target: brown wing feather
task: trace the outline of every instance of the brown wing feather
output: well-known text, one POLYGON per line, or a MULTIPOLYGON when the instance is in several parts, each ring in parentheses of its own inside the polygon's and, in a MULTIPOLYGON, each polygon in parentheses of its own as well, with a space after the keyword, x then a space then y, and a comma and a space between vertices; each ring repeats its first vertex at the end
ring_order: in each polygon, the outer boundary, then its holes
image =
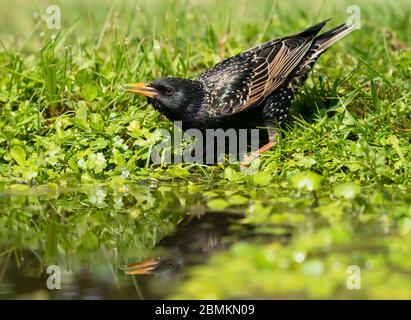
POLYGON ((262 101, 281 85, 299 64, 311 47, 315 36, 327 21, 324 21, 293 35, 262 44, 248 50, 238 55, 225 60, 215 66, 201 75, 198 79, 205 87, 210 94, 207 98, 207 103, 209 107, 206 111, 210 116, 224 116, 237 113, 256 105, 262 101))
POLYGON ((235 112, 239 112, 258 102, 266 97, 281 85, 287 77, 295 68, 306 54, 312 44, 313 38, 308 39, 306 38, 292 38, 290 39, 285 39, 271 46, 271 51, 277 53, 273 56, 270 54, 265 60, 266 69, 265 68, 258 72, 250 79, 248 99, 243 102, 242 105, 236 108, 235 112))

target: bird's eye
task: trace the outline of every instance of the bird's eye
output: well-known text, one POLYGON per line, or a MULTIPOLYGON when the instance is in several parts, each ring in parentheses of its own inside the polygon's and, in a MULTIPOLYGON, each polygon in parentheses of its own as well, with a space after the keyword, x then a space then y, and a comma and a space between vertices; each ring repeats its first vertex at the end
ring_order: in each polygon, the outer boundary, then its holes
POLYGON ((170 96, 174 94, 174 90, 170 87, 165 87, 164 92, 165 95, 170 96))

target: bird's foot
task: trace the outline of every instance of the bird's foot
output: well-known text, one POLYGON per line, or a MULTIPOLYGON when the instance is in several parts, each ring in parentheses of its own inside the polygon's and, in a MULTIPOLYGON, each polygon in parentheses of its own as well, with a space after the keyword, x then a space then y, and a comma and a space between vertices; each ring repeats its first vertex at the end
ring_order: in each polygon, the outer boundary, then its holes
POLYGON ((241 161, 240 167, 241 169, 245 169, 250 166, 251 162, 258 158, 259 158, 260 154, 261 154, 268 151, 269 150, 276 144, 276 141, 271 141, 269 142, 257 150, 250 153, 251 154, 244 157, 242 163, 241 161))

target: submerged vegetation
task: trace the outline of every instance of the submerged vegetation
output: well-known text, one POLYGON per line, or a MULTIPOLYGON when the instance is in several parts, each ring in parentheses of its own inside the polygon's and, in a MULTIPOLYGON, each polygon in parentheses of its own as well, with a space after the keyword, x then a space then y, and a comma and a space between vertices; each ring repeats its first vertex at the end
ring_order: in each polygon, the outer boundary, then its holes
POLYGON ((144 99, 120 92, 120 84, 150 80, 163 76, 194 77, 220 60, 261 42, 294 32, 331 16, 335 25, 346 20, 349 0, 331 4, 313 1, 295 4, 269 1, 208 1, 127 1, 111 5, 109 1, 60 2, 62 30, 50 30, 41 16, 46 14, 47 4, 2 0, 2 7, 13 6, 13 11, 1 10, 0 35, 0 297, 19 296, 30 293, 35 298, 70 297, 64 283, 74 284, 84 265, 89 267, 93 280, 110 278, 116 291, 115 297, 143 297, 139 282, 148 280, 124 275, 123 268, 128 262, 153 257, 153 247, 184 225, 213 214, 220 214, 223 221, 227 212, 239 216, 221 238, 224 245, 202 262, 186 266, 183 280, 151 280, 155 297, 187 298, 411 298, 411 80, 411 8, 408 1, 359 1, 362 26, 337 44, 321 57, 294 104, 294 110, 276 147, 262 156, 258 173, 243 175, 237 162, 208 166, 190 163, 153 165, 149 158, 152 148, 162 138, 153 131, 158 128, 172 129, 172 124, 151 108, 144 99), (47 291, 43 279, 49 264, 61 265, 64 273, 61 293, 47 291), (349 288, 350 277, 360 270, 361 288, 349 288), (17 283, 29 279, 41 279, 31 286, 17 283), (245 236, 238 230, 245 226, 251 230, 245 236), (160 286, 155 281, 166 281, 168 289, 160 286))

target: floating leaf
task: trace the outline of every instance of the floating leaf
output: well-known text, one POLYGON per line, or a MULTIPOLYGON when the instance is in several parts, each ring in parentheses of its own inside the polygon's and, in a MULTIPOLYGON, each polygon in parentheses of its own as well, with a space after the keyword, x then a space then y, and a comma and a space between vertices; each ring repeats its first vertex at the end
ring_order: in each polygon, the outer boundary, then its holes
POLYGON ((239 195, 232 195, 228 200, 229 203, 233 205, 241 205, 246 203, 250 200, 249 199, 243 196, 239 195))
POLYGON ((303 172, 301 173, 295 174, 295 175, 291 177, 291 183, 293 187, 294 188, 299 190, 314 191, 318 189, 320 185, 321 180, 321 176, 315 173, 311 172, 303 172))
POLYGON ((239 173, 233 169, 229 167, 227 167, 224 171, 224 178, 230 181, 239 181, 243 179, 243 176, 239 173))
POLYGON ((260 186, 268 186, 270 183, 272 178, 271 174, 267 172, 261 171, 262 172, 257 172, 253 177, 253 179, 254 183, 260 186))
POLYGON ((13 146, 10 151, 10 156, 16 161, 18 165, 23 166, 26 164, 26 153, 24 149, 20 146, 13 146))
MULTIPOLYGON (((87 160, 86 162, 87 166, 89 169, 93 169, 95 173, 101 173, 106 166, 107 166, 107 162, 104 156, 101 152, 97 152, 99 153, 93 153, 89 155, 87 160)), ((81 164, 78 162, 77 164, 81 167, 81 164)))
POLYGON ((360 186, 356 184, 352 183, 346 183, 338 185, 335 189, 334 192, 337 197, 341 197, 346 199, 348 200, 352 200, 354 199, 360 194, 361 190, 360 186))
POLYGON ((223 210, 229 206, 229 204, 226 200, 222 199, 215 199, 208 201, 208 203, 207 204, 210 209, 215 210, 223 210))

